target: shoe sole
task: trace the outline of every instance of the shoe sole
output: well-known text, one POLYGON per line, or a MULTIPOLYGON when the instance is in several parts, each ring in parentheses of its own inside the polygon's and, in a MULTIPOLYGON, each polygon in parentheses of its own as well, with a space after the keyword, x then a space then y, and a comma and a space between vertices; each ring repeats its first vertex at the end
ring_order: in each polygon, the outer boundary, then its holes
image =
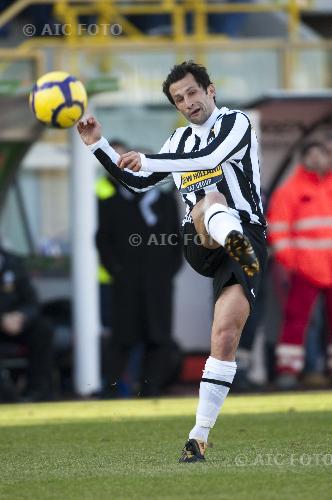
POLYGON ((238 231, 231 231, 228 235, 225 242, 225 248, 230 257, 239 263, 245 273, 250 277, 257 273, 260 269, 259 262, 257 258, 253 248, 248 238, 244 235, 238 231))

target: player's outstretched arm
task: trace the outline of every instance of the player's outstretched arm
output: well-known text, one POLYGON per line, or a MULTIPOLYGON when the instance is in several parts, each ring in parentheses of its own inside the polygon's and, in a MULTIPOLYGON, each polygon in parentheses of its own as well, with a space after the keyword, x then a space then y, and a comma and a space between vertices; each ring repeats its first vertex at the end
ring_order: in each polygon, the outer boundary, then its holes
POLYGON ((94 116, 90 115, 86 115, 78 122, 77 129, 80 136, 82 140, 85 144, 89 146, 97 142, 101 139, 102 135, 101 133, 102 129, 101 125, 94 116))
MULTIPOLYGON (((139 172, 142 167, 142 160, 146 156, 143 154, 135 151, 131 151, 121 155, 117 161, 117 165, 122 169, 127 169, 133 172, 139 172)), ((158 153, 160 154, 169 152, 170 145, 170 141, 173 135, 173 133, 166 141, 158 153)))
POLYGON ((125 171, 117 166, 120 157, 118 153, 109 145, 107 140, 101 136, 101 125, 94 117, 90 115, 81 120, 78 125, 77 129, 83 141, 90 149, 95 156, 112 177, 125 187, 128 190, 132 192, 139 192, 151 189, 155 186, 163 184, 167 181, 168 173, 157 174, 153 173, 125 171))
POLYGON ((156 155, 147 154, 147 155, 132 152, 121 156, 121 160, 117 164, 122 168, 126 168, 137 171, 139 170, 149 172, 174 172, 193 171, 211 169, 224 162, 235 157, 240 157, 244 155, 251 141, 251 126, 248 117, 241 112, 234 112, 224 116, 219 124, 219 131, 215 139, 205 147, 200 150, 194 152, 180 153, 167 153, 163 152, 156 155))

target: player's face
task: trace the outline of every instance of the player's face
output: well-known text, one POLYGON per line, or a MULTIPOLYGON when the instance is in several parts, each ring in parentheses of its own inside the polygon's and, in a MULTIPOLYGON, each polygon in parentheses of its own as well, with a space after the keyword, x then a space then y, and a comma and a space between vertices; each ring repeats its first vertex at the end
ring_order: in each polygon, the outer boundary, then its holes
POLYGON ((200 125, 206 122, 212 113, 215 107, 214 96, 215 98, 215 87, 211 84, 206 91, 198 84, 192 74, 188 73, 183 79, 171 84, 169 90, 176 107, 183 115, 186 119, 192 123, 200 125))

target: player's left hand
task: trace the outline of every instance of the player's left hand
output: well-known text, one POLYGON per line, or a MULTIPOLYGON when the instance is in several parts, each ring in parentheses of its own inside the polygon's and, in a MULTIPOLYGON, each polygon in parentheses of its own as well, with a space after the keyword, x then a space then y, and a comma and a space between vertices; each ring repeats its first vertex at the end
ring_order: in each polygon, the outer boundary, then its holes
POLYGON ((134 151, 130 151, 121 155, 117 163, 119 167, 123 169, 126 168, 135 172, 138 172, 141 168, 142 167, 140 154, 139 153, 134 151))

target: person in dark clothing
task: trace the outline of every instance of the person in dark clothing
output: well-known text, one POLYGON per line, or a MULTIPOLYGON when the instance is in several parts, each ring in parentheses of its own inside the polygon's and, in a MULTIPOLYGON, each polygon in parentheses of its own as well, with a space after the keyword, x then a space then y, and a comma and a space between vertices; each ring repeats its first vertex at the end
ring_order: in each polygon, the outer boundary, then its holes
POLYGON ((28 360, 27 386, 23 398, 27 401, 42 401, 50 398, 51 375, 52 367, 53 332, 49 323, 40 315, 39 306, 36 294, 27 274, 21 258, 0 248, 0 371, 1 369, 1 356, 3 359, 5 349, 1 349, 1 345, 20 344, 26 347, 28 360))
POLYGON ((117 384, 124 372, 132 349, 141 343, 144 347, 144 355, 141 374, 142 384, 141 394, 145 396, 157 396, 169 374, 168 361, 171 347, 173 278, 181 266, 182 254, 179 236, 180 231, 176 200, 173 193, 155 189, 143 194, 133 195, 109 178, 101 178, 104 185, 103 193, 107 192, 105 181, 109 184, 108 196, 98 200, 98 227, 96 239, 100 262, 112 278, 111 311, 111 324, 110 357, 108 365, 106 396, 117 395, 117 384))
MULTIPOLYGON (((102 264, 99 258, 98 273, 99 288, 100 310, 100 318, 103 329, 103 340, 108 336, 112 328, 112 313, 110 305, 112 300, 113 277, 102 264)), ((116 192, 116 187, 106 176, 102 176, 96 181, 95 190, 97 197, 99 203, 112 197, 116 192)), ((109 143, 120 155, 128 151, 128 145, 120 139, 114 139, 109 143)), ((108 349, 102 347, 103 352, 102 365, 106 365, 108 362, 107 354, 108 349)))

